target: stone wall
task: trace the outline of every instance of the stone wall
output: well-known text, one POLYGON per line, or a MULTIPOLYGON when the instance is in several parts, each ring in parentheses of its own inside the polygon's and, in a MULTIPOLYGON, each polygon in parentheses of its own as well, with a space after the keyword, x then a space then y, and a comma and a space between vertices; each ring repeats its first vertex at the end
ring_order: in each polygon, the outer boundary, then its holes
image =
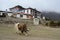
POLYGON ((33 20, 31 19, 22 19, 18 18, 6 17, 0 17, 0 23, 11 24, 17 23, 17 22, 21 23, 32 24, 33 24, 33 20))

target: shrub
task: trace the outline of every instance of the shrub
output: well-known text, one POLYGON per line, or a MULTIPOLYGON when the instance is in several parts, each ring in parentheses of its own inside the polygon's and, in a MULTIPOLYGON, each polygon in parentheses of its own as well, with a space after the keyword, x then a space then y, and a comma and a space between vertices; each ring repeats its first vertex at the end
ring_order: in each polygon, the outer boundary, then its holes
POLYGON ((59 26, 60 26, 60 21, 56 24, 59 26))
POLYGON ((54 24, 54 21, 49 21, 48 24, 48 26, 54 26, 55 22, 54 24))
POLYGON ((60 21, 47 21, 45 25, 48 26, 53 26, 55 27, 58 26, 56 27, 60 26, 60 21))

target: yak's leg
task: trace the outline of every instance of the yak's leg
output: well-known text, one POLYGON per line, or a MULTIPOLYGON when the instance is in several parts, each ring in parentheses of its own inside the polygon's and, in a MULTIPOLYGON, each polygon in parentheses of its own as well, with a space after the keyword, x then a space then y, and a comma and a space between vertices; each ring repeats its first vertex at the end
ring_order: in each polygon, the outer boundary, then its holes
POLYGON ((21 33, 24 34, 23 32, 25 31, 21 30, 21 33))
POLYGON ((27 30, 24 30, 24 35, 27 36, 28 36, 28 34, 27 30))
POLYGON ((28 34, 26 30, 24 35, 28 36, 28 34))
POLYGON ((26 33, 27 33, 27 30, 23 31, 26 33))

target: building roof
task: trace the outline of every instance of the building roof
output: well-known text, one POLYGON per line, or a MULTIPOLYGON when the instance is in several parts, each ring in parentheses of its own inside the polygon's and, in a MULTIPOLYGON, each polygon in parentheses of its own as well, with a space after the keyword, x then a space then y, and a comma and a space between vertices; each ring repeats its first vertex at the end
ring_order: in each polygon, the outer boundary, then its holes
POLYGON ((35 8, 32 8, 30 7, 25 9, 30 9, 40 13, 42 13, 35 8))
POLYGON ((30 7, 28 8, 25 9, 29 9, 36 10, 36 9, 30 7))
POLYGON ((26 9, 22 7, 23 6, 18 5, 16 6, 15 6, 9 9, 13 9, 17 7, 17 8, 26 9))
POLYGON ((16 6, 15 6, 11 8, 10 9, 10 10, 16 8, 16 7, 19 8, 21 9, 19 10, 24 9, 22 10, 26 9, 30 9, 40 13, 42 13, 35 8, 30 8, 32 7, 26 8, 25 8, 19 5, 18 5, 16 6))

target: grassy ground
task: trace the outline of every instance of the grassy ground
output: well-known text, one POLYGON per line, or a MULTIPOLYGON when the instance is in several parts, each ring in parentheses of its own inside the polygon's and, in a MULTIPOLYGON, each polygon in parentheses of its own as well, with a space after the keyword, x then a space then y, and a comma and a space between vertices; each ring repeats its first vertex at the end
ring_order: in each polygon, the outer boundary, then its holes
POLYGON ((10 24, 0 24, 0 40, 60 40, 60 28, 56 28, 44 27, 42 25, 36 26, 30 26, 27 28, 30 28, 29 35, 28 37, 26 36, 16 34, 14 29, 14 25, 10 24))

